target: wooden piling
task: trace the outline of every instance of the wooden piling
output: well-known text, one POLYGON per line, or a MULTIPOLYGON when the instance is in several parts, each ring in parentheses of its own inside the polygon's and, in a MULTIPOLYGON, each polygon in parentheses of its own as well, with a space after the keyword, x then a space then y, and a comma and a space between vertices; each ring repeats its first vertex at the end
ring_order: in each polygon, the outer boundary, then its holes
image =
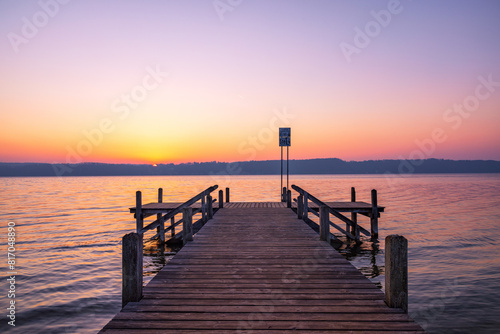
POLYGON ((211 195, 207 195, 207 220, 209 220, 213 218, 213 206, 212 197, 211 195))
POLYGON ((136 232, 138 233, 142 233, 143 225, 142 205, 142 195, 141 191, 137 191, 136 194, 136 213, 135 211, 136 219, 136 232))
POLYGON ((398 235, 388 235, 385 240, 385 300, 387 305, 392 308, 400 308, 407 313, 408 311, 408 256, 407 254, 408 242, 405 237, 398 235))
POLYGON ((309 219, 308 218, 309 209, 308 206, 308 193, 306 192, 304 192, 303 199, 303 205, 302 218, 305 220, 309 219))
MULTIPOLYGON (((354 225, 350 227, 349 224, 346 224, 346 230, 350 233, 356 237, 356 240, 359 240, 359 232, 357 226, 357 213, 353 212, 352 214, 351 212, 351 220, 354 224, 354 225)), ((351 187, 351 202, 356 202, 356 194, 355 187, 351 187)))
POLYGON ((287 204, 287 208, 291 208, 292 199, 291 190, 287 190, 286 194, 287 204))
POLYGON ((319 209, 319 213, 320 223, 319 230, 320 240, 330 242, 330 227, 329 214, 329 210, 328 206, 322 205, 319 209))
POLYGON ((201 205, 202 221, 203 225, 207 220, 206 211, 206 195, 204 192, 203 195, 201 197, 201 205))
POLYGON ((230 201, 230 191, 229 187, 226 187, 226 203, 229 203, 230 201))
POLYGON ((297 215, 298 219, 303 219, 303 195, 299 195, 297 198, 297 215))
POLYGON ((143 270, 143 239, 142 234, 134 233, 128 233, 122 239, 122 309, 129 302, 137 302, 142 298, 143 270))
POLYGON ((223 190, 219 190, 218 194, 219 200, 218 198, 219 202, 219 209, 222 209, 223 207, 223 190))
POLYGON ((183 238, 183 243, 184 245, 188 242, 193 240, 192 218, 192 208, 188 207, 183 209, 182 208, 183 216, 183 232, 182 230, 183 238))
POLYGON ((378 215, 379 217, 378 208, 377 192, 374 188, 371 192, 372 207, 371 220, 370 218, 371 224, 371 239, 374 240, 378 239, 378 215))
POLYGON ((286 200, 287 188, 285 187, 282 188, 282 193, 281 200, 282 202, 286 202, 286 200))
MULTIPOLYGON (((162 218, 162 213, 158 213, 157 215, 157 219, 159 222, 159 224, 157 228, 157 232, 159 236, 160 241, 163 243, 165 242, 165 228, 164 221, 162 218)), ((160 188, 158 190, 158 203, 162 203, 163 201, 163 190, 164 189, 160 188)))

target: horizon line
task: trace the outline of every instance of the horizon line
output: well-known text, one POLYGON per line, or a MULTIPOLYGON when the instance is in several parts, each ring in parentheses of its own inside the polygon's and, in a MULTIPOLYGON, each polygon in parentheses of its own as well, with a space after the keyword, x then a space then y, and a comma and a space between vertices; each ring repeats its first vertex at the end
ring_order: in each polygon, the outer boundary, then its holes
MULTIPOLYGON (((175 163, 171 162, 149 163, 137 163, 115 162, 102 162, 94 161, 72 163, 68 162, 8 162, 0 161, 0 164, 38 164, 61 165, 72 165, 95 164, 118 165, 149 165, 147 166, 156 165, 158 166, 163 165, 171 165, 194 164, 215 163, 228 164, 235 163, 258 162, 280 161, 280 159, 270 159, 266 160, 250 160, 228 161, 220 161, 216 160, 199 162, 201 161, 194 161, 175 163)), ((454 161, 483 161, 481 162, 489 161, 500 162, 500 160, 488 159, 460 159, 438 158, 414 159, 399 159, 395 158, 385 159, 351 160, 346 160, 339 158, 331 157, 329 158, 316 158, 294 159, 289 159, 289 161, 300 161, 323 160, 339 160, 345 162, 356 162, 379 161, 426 161, 431 160, 454 161)), ((282 160, 286 162, 286 159, 282 160)))

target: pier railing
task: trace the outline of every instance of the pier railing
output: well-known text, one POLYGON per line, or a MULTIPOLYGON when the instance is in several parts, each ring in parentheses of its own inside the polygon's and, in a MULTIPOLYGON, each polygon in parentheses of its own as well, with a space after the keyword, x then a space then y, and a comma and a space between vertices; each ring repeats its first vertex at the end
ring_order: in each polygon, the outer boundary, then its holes
MULTIPOLYGON (((330 225, 348 237, 358 242, 360 241, 360 234, 367 236, 371 236, 372 241, 378 239, 378 226, 379 208, 377 204, 377 194, 376 190, 372 190, 372 205, 365 209, 356 208, 351 210, 351 218, 346 217, 341 213, 305 190, 293 184, 291 188, 299 194, 294 200, 297 205, 296 210, 298 218, 303 220, 319 233, 322 240, 329 241, 331 237, 336 238, 330 231, 330 225), (358 224, 357 217, 357 213, 370 217, 371 232, 358 224), (345 229, 330 220, 330 214, 337 218, 346 224, 345 229), (318 217, 320 222, 319 226, 308 217, 310 213, 318 217), (317 208, 312 209, 309 203, 315 203, 317 208)), ((356 202, 356 193, 354 188, 351 188, 351 202, 356 202)), ((289 190, 287 196, 287 206, 291 208, 292 196, 289 190)))
MULTIPOLYGON (((168 209, 154 208, 156 209, 149 209, 142 206, 142 195, 140 191, 137 191, 136 196, 136 207, 130 211, 135 214, 136 222, 136 233, 143 234, 147 231, 156 228, 158 233, 150 239, 154 239, 157 238, 163 242, 165 241, 165 233, 171 230, 171 238, 177 237, 180 235, 175 233, 175 227, 183 223, 184 226, 184 215, 187 214, 193 216, 201 212, 201 218, 193 224, 203 224, 209 219, 213 218, 213 205, 217 200, 210 195, 214 191, 218 188, 218 184, 206 189, 190 199, 176 207, 169 210, 167 214, 163 215, 161 214, 168 209), (144 227, 144 219, 155 214, 157 215, 157 219, 144 227), (199 208, 195 208, 189 213, 187 210, 184 214, 184 210, 189 208, 198 201, 202 202, 199 208), (181 213, 183 214, 183 218, 175 222, 175 216, 181 213), (170 221, 170 226, 165 229, 165 222, 170 221)), ((158 203, 163 203, 163 188, 158 188, 158 203)))
MULTIPOLYGON (((179 238, 182 234, 182 240, 183 244, 193 240, 193 225, 203 225, 213 217, 214 210, 213 205, 216 199, 212 198, 211 193, 219 187, 215 185, 206 189, 182 204, 172 208, 166 206, 162 207, 163 199, 163 188, 158 189, 158 203, 152 203, 153 206, 142 204, 142 192, 136 191, 136 207, 131 209, 131 213, 135 213, 136 225, 136 232, 127 234, 122 238, 122 307, 131 302, 137 302, 142 298, 143 280, 143 243, 144 233, 150 230, 157 229, 157 234, 150 239, 158 238, 161 242, 165 242, 165 232, 171 231, 171 238, 179 238), (156 215, 156 220, 144 226, 144 218, 156 215), (193 224, 193 216, 201 212, 201 217, 193 224), (182 224, 182 231, 175 234, 175 227, 182 224), (175 216, 182 213, 182 218, 175 222, 175 216), (170 226, 165 229, 165 222, 170 220, 170 226), (191 207, 198 202, 202 204, 197 208, 191 207)), ((219 193, 219 208, 223 207, 222 190, 219 193)), ((228 201, 229 190, 226 188, 226 195, 228 201)))

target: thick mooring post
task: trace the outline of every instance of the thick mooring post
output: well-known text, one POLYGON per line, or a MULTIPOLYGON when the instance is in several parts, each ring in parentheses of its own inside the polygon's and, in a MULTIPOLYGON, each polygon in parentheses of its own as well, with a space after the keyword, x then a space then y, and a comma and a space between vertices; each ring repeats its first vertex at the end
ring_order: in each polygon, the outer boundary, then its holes
MULTIPOLYGON (((165 230, 164 221, 161 213, 158 213, 157 216, 157 220, 159 221, 159 225, 157 228, 157 232, 159 236, 161 242, 165 243, 165 230)), ((163 190, 164 189, 160 188, 158 190, 158 203, 162 203, 163 197, 163 190)))
POLYGON ((229 203, 230 201, 230 191, 229 187, 226 187, 226 203, 229 203))
POLYGON ((223 207, 223 190, 219 190, 218 194, 219 200, 218 198, 219 204, 219 209, 222 209, 223 207))
POLYGON ((291 208, 292 199, 291 190, 287 190, 286 194, 287 204, 287 208, 291 208))
POLYGON ((213 206, 212 197, 211 195, 207 195, 207 220, 209 220, 213 218, 213 206))
POLYGON ((297 198, 297 215, 298 219, 303 219, 303 195, 299 195, 297 198))
POLYGON ((136 218, 136 233, 142 233, 143 225, 142 205, 142 195, 141 191, 137 191, 136 194, 136 210, 135 214, 136 218))
POLYGON ((282 202, 286 202, 288 200, 286 199, 287 193, 287 188, 285 187, 282 188, 282 193, 281 200, 282 202))
POLYGON ((407 314, 408 310, 408 257, 407 253, 408 243, 405 237, 398 235, 388 235, 385 240, 385 300, 387 305, 392 308, 402 308, 407 314))
POLYGON ((319 212, 320 220, 320 224, 319 228, 320 228, 319 234, 320 236, 320 240, 330 242, 330 230, 329 211, 329 207, 324 205, 323 204, 320 208, 319 212))
POLYGON ((183 238, 183 242, 184 246, 187 242, 193 241, 192 218, 192 208, 188 207, 183 209, 183 232, 182 230, 183 238))
POLYGON ((371 222, 371 239, 374 240, 378 239, 378 216, 379 216, 377 200, 377 192, 374 188, 371 192, 372 207, 371 222))
POLYGON ((143 239, 142 234, 134 233, 128 233, 122 239, 122 309, 129 302, 138 302, 142 297, 143 271, 143 239))

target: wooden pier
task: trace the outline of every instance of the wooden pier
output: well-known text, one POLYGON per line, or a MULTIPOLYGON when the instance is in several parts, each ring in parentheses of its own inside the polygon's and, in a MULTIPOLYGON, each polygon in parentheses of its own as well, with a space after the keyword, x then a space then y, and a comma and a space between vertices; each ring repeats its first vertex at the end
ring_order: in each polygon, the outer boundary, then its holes
MULTIPOLYGON (((190 240, 184 246, 146 286, 142 289, 142 257, 140 263, 140 291, 135 291, 135 301, 124 300, 124 308, 101 331, 101 333, 278 333, 291 332, 338 333, 365 332, 424 333, 423 329, 408 316, 403 308, 389 307, 386 303, 387 297, 331 246, 329 229, 332 223, 325 215, 338 210, 324 205, 317 205, 320 217, 319 235, 304 222, 304 217, 317 210, 306 200, 311 196, 297 186, 299 197, 294 202, 289 195, 287 202, 259 202, 231 203, 223 202, 220 190, 219 203, 214 202, 209 194, 218 187, 214 186, 201 193, 196 200, 202 202, 170 205, 154 203, 143 206, 141 202, 131 210, 142 223, 144 216, 158 214, 157 220, 149 225, 148 229, 158 229, 164 233, 173 229, 161 227, 162 223, 175 216, 172 212, 182 213, 182 219, 172 225, 185 225, 192 223, 193 212, 198 212, 201 228, 194 236, 188 232, 173 234, 190 240)), ((146 229, 138 225, 138 232, 130 235, 139 237, 134 245, 141 246, 126 250, 127 245, 124 236, 124 294, 126 284, 136 284, 135 288, 139 289, 138 280, 128 262, 142 254, 142 236, 146 229)), ((346 222, 355 236, 360 226, 346 222)), ((352 213, 357 210, 354 203, 347 208, 352 213)), ((360 210, 367 210, 366 203, 358 206, 360 210)), ((383 208, 377 207, 376 217, 383 208)))

